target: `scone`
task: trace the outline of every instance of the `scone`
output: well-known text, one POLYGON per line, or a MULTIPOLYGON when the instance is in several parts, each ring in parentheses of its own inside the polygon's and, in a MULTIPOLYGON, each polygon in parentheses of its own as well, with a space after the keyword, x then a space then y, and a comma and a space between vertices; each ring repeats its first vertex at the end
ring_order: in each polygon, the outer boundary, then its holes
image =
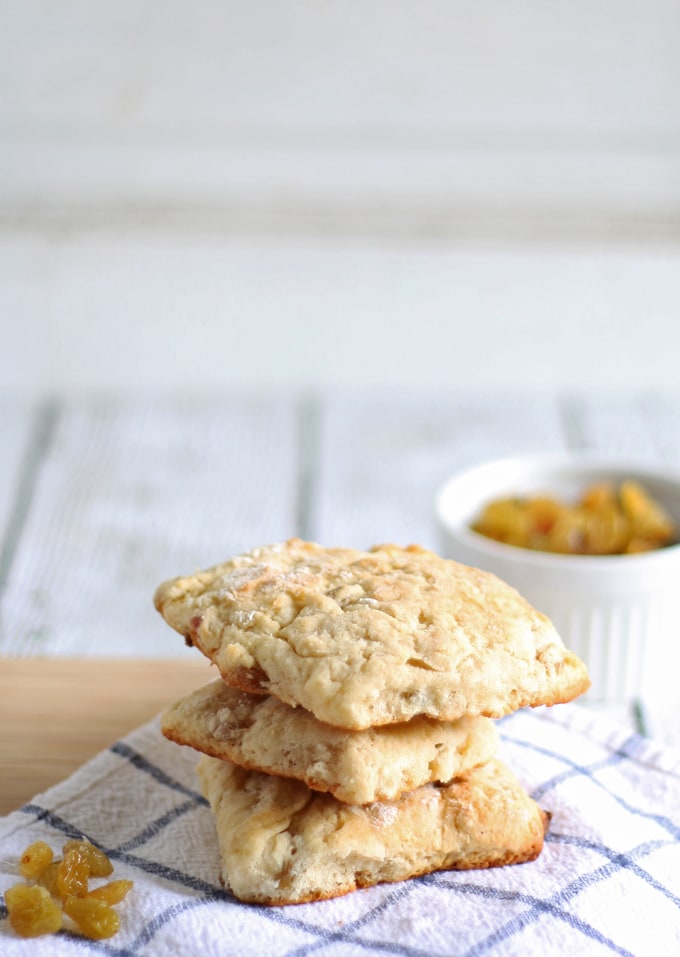
POLYGON ((222 680, 217 680, 176 701, 162 716, 161 728, 167 738, 218 758, 227 759, 243 767, 301 780, 312 789, 329 792, 341 801, 359 804, 394 798, 403 792, 433 781, 445 782, 494 756, 497 749, 498 734, 493 720, 482 717, 464 717, 454 722, 439 722, 421 715, 408 722, 359 731, 344 731, 321 722, 303 708, 292 708, 273 696, 254 695, 229 687, 222 680))
POLYGON ((590 683, 584 664, 566 648, 549 619, 529 605, 514 589, 491 574, 447 560, 419 547, 376 546, 368 552, 345 548, 329 548, 295 539, 285 543, 258 548, 202 572, 163 583, 155 593, 155 604, 168 623, 214 662, 226 683, 250 692, 270 692, 290 705, 304 707, 324 723, 355 730, 407 720, 419 713, 450 722, 466 715, 502 716, 518 708, 569 701, 586 690, 590 683))
POLYGON ((359 806, 345 804, 326 794, 318 794, 297 781, 246 770, 227 761, 202 756, 197 769, 204 793, 214 812, 222 865, 221 880, 240 900, 263 904, 288 904, 329 898, 381 882, 394 882, 436 870, 482 868, 535 860, 541 850, 548 819, 502 763, 495 759, 445 786, 427 785, 402 795, 398 800, 359 806))

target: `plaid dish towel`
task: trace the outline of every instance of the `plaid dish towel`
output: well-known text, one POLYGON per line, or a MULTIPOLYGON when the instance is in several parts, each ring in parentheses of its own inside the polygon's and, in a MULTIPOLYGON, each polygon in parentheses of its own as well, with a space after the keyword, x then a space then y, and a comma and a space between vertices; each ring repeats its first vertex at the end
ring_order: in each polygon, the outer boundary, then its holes
MULTIPOLYGON (((628 733, 574 704, 517 713, 500 722, 502 757, 552 819, 544 850, 536 862, 485 871, 441 872, 396 884, 384 884, 328 901, 269 909, 240 903, 221 889, 213 817, 199 791, 194 773, 196 753, 164 740, 154 720, 81 767, 73 776, 0 821, 0 891, 18 880, 12 864, 29 843, 41 838, 57 850, 66 838, 84 835, 107 850, 115 865, 114 878, 131 878, 136 886, 119 908, 122 930, 110 940, 93 943, 62 929, 57 936, 21 941, 3 918, 0 922, 0 952, 7 957, 48 953, 52 957, 90 953, 126 957, 185 954, 282 957, 372 955, 411 957, 506 955, 633 955, 637 957, 678 957, 680 953, 680 753, 628 733)), ((2 897, 0 917, 7 917, 2 897)))

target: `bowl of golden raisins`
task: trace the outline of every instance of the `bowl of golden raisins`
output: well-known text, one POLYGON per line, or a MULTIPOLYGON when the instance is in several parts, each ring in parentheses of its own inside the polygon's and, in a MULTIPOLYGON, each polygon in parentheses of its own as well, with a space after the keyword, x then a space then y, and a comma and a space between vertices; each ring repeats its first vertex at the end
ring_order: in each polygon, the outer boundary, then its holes
POLYGON ((442 552, 448 557, 492 572, 513 586, 552 620, 566 644, 587 663, 592 683, 587 700, 626 703, 658 687, 673 660, 680 666, 680 530, 680 474, 670 469, 646 467, 623 461, 557 453, 553 455, 529 455, 488 462, 453 476, 438 492, 435 509, 442 539, 442 552))

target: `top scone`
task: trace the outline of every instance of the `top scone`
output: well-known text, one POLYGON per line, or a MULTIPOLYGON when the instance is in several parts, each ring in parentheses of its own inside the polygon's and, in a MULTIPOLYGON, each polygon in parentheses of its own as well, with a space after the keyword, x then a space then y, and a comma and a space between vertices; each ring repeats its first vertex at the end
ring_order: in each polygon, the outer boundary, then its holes
POLYGON ((168 623, 214 662, 226 683, 250 692, 271 693, 291 705, 304 707, 325 723, 352 730, 407 720, 420 713, 445 721, 472 714, 498 718, 518 708, 569 701, 589 688, 586 666, 564 646, 552 623, 505 583, 492 574, 445 559, 419 547, 377 546, 367 552, 346 548, 330 548, 294 539, 284 543, 258 548, 194 575, 172 579, 157 588, 154 604, 168 623))

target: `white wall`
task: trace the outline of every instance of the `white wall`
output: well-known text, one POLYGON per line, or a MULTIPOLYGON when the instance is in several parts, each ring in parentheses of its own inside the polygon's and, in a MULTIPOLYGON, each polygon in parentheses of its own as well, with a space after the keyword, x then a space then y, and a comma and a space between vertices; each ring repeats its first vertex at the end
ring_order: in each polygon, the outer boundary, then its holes
POLYGON ((680 7, 671 0, 579 0, 571 4, 370 0, 366 2, 98 2, 6 4, 0 41, 0 381, 5 389, 159 388, 210 389, 226 385, 521 385, 675 387, 680 344, 680 7))

